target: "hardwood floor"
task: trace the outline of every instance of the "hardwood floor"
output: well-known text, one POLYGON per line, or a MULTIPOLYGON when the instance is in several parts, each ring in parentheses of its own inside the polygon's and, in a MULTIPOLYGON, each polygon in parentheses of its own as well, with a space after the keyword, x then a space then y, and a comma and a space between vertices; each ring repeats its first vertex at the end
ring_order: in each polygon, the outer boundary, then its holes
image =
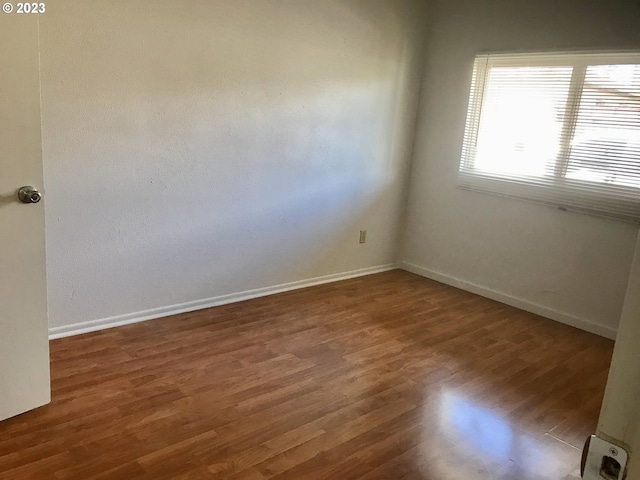
POLYGON ((30 479, 185 479, 274 480, 295 479, 424 479, 576 479, 582 442, 595 429, 613 345, 609 340, 401 271, 394 271, 51 342, 53 400, 51 405, 0 423, 0 479, 30 479))

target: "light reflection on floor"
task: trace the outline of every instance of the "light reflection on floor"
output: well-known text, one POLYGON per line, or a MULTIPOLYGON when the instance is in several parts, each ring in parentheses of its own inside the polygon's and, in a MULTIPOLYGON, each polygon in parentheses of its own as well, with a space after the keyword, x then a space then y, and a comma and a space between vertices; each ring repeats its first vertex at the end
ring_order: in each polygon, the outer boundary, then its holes
POLYGON ((437 423, 439 431, 429 429, 424 431, 423 435, 432 437, 436 436, 448 442, 451 446, 430 461, 423 469, 425 479, 431 479, 435 475, 441 480, 451 480, 466 477, 475 479, 560 480, 575 474, 580 455, 578 450, 547 435, 535 438, 493 411, 456 391, 450 390, 441 393, 438 404, 438 421, 431 424, 437 423))
POLYGON ((508 458, 511 452, 512 445, 516 440, 511 427, 500 418, 489 410, 476 405, 471 401, 447 391, 443 396, 441 406, 442 410, 440 418, 442 427, 446 434, 451 436, 455 443, 456 438, 461 441, 465 441, 469 445, 474 447, 479 453, 503 460, 508 458))

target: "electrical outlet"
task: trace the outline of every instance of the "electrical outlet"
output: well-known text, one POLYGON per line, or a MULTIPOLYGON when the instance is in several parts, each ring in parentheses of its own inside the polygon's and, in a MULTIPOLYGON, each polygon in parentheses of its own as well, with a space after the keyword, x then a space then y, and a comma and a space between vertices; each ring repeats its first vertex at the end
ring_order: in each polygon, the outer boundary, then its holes
POLYGON ((367 231, 365 230, 360 230, 359 241, 360 244, 362 244, 366 243, 366 239, 367 231))
POLYGON ((584 458, 583 462, 582 471, 584 480, 620 480, 624 477, 628 456, 627 451, 619 446, 608 442, 594 435, 590 439, 585 446, 584 458))

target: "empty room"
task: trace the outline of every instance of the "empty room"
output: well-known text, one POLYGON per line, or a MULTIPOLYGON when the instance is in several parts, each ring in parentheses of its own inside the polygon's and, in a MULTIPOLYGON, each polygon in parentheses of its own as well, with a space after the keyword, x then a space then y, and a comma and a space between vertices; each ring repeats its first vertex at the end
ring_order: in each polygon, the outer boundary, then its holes
POLYGON ((4 2, 0 16, 0 480, 308 480, 640 480, 640 1, 631 0, 170 0, 126 2, 122 0, 52 0, 35 3, 4 2))

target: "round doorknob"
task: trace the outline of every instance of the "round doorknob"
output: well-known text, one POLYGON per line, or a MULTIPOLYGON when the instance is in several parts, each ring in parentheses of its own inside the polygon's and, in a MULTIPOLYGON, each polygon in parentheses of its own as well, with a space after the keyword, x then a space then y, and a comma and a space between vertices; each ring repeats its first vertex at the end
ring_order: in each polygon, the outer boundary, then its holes
POLYGON ((18 191, 18 199, 23 203, 28 204, 39 203, 42 197, 41 193, 37 191, 34 187, 30 186, 23 186, 18 191))

